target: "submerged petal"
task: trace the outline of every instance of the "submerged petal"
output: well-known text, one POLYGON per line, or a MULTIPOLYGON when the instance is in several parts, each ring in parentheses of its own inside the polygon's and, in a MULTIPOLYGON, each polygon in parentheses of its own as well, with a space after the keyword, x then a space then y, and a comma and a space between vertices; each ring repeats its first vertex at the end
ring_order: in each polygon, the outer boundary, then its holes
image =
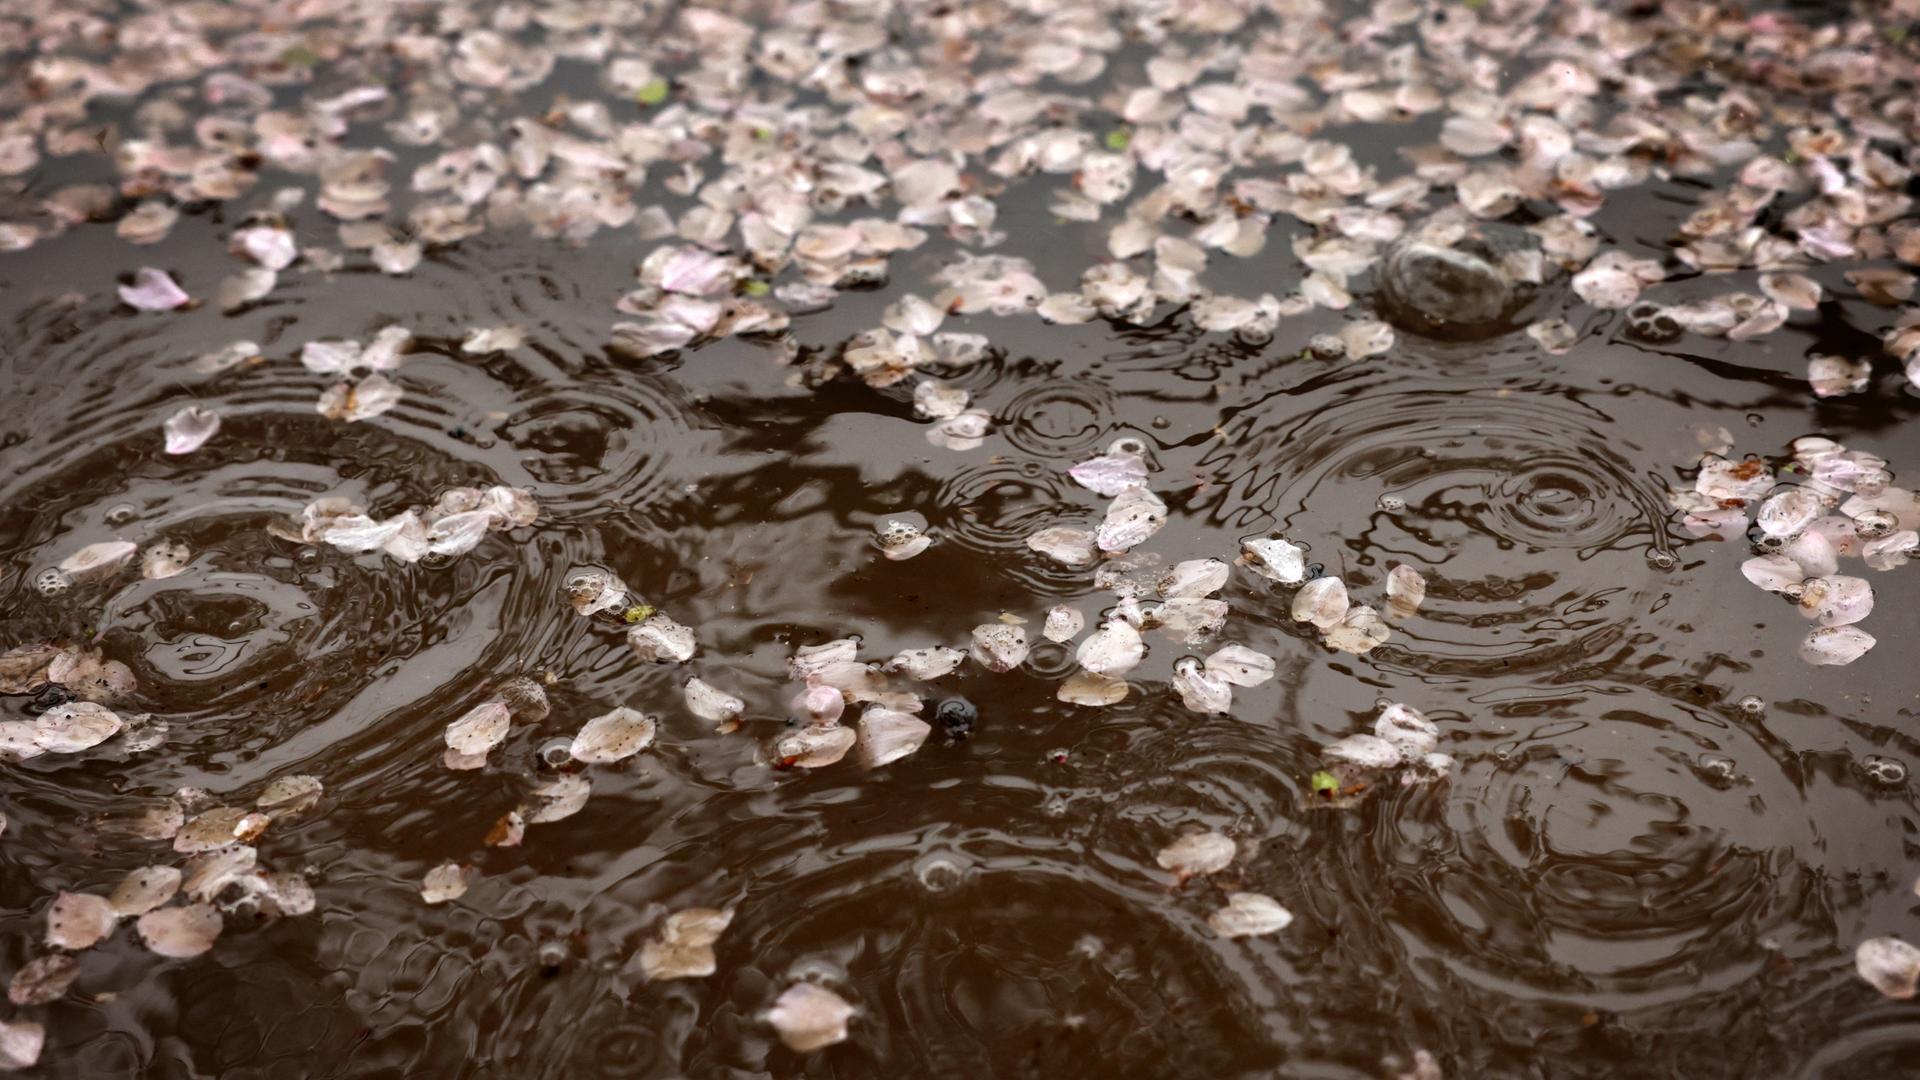
POLYGON ((1162 868, 1173 872, 1183 880, 1189 877, 1207 875, 1226 868, 1233 860, 1238 850, 1233 840, 1221 833, 1209 831, 1182 837, 1157 853, 1156 862, 1162 868))

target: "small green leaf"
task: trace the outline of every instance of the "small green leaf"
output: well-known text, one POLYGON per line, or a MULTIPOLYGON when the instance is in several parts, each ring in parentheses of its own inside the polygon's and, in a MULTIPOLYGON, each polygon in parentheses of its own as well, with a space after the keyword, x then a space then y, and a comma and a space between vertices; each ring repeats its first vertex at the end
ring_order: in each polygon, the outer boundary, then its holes
POLYGON ((1115 128, 1106 134, 1104 141, 1108 149, 1117 152, 1125 151, 1130 144, 1131 138, 1130 132, 1124 128, 1115 128))
POLYGON ((669 96, 670 87, 667 81, 657 77, 640 86, 635 96, 640 104, 650 106, 660 104, 669 96))
POLYGON ((769 294, 771 289, 767 282, 755 279, 746 282, 742 289, 743 293, 750 297, 763 297, 769 294))
POLYGON ((1486 8, 1490 0, 1462 0, 1463 5, 1471 10, 1480 10, 1486 8))
POLYGON ((630 624, 637 624, 644 621, 656 612, 656 608, 652 604, 641 603, 630 607, 624 612, 623 619, 630 624))
POLYGON ((1340 787, 1340 782, 1332 773, 1324 770, 1313 774, 1310 781, 1312 789, 1316 794, 1334 794, 1338 792, 1340 787))
POLYGON ((755 139, 759 141, 766 142, 772 141, 774 137, 774 133, 772 129, 764 128, 756 128, 754 132, 755 139))
POLYGON ((1884 33, 1886 38, 1890 43, 1898 45, 1905 41, 1909 35, 1909 27, 1902 25, 1888 26, 1884 33))
POLYGON ((281 62, 287 65, 297 67, 311 67, 317 65, 321 59, 319 55, 304 45, 295 45, 284 51, 281 57, 281 62))

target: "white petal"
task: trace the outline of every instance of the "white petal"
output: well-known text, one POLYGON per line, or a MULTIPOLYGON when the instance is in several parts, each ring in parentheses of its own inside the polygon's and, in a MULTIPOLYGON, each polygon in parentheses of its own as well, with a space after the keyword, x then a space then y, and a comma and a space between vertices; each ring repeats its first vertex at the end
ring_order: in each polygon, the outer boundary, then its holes
POLYGON ((1205 660, 1205 668, 1207 672, 1233 685, 1244 687, 1258 686, 1274 677, 1276 668, 1274 658, 1242 645, 1229 643, 1217 650, 1205 660))
POLYGON ((85 546, 68 557, 59 564, 59 569, 75 579, 113 571, 126 562, 137 551, 137 543, 116 540, 99 542, 85 546))
POLYGON ((166 272, 150 267, 143 267, 136 272, 133 283, 119 287, 118 293, 122 301, 140 310, 152 312, 174 310, 186 304, 192 299, 166 272))
POLYGON ((171 578, 183 572, 191 560, 191 551, 185 544, 161 542, 149 547, 142 555, 141 568, 143 577, 150 580, 171 578))
POLYGON ((1436 725, 1417 710, 1403 704, 1394 703, 1385 707, 1376 721, 1374 735, 1392 746, 1406 762, 1418 760, 1433 752, 1437 744, 1439 731, 1436 725))
POLYGON ((1315 579, 1302 586, 1292 602, 1291 615, 1295 621, 1309 622, 1324 631, 1339 625, 1346 615, 1350 606, 1346 587, 1340 578, 1329 575, 1315 579))
POLYGON ((816 768, 838 763, 856 743, 857 737, 855 730, 833 723, 813 725, 780 738, 775 745, 775 752, 784 764, 805 768, 816 768))
POLYGON ((1883 571, 1892 570, 1908 562, 1916 548, 1920 548, 1920 533, 1913 530, 1902 530, 1866 543, 1861 550, 1865 562, 1872 570, 1883 571))
POLYGON ((1029 649, 1024 628, 998 623, 978 625, 973 631, 971 654, 976 662, 991 672, 1003 673, 1018 667, 1025 659, 1029 649))
POLYGON ((1746 559, 1741 566, 1742 575, 1751 583, 1769 592, 1781 592, 1800 583, 1806 576, 1801 567, 1793 560, 1782 554, 1766 554, 1746 559))
POLYGON ((1864 940, 1856 949, 1856 971, 1861 978, 1889 999, 1911 1000, 1920 989, 1920 950, 1905 941, 1888 937, 1864 940))
POLYGON ((1230 938, 1271 934, 1283 929, 1293 921, 1293 915, 1271 898, 1260 893, 1236 892, 1229 895, 1228 904, 1211 915, 1208 920, 1209 925, 1221 938, 1230 938))
POLYGON ((1223 588, 1228 581, 1230 570, 1225 562, 1212 558, 1183 561, 1177 564, 1157 583, 1160 596, 1172 598, 1205 597, 1223 588))
POLYGON ((931 647, 920 649, 904 650, 894 656, 888 665, 891 669, 903 671, 911 678, 924 681, 939 678, 956 670, 967 656, 958 650, 944 647, 931 647))
POLYGON ((1082 486, 1108 497, 1117 496, 1129 488, 1145 487, 1148 475, 1144 460, 1137 455, 1124 453, 1110 453, 1075 465, 1069 469, 1069 476, 1082 486))
POLYGON ((403 396, 401 388, 381 374, 375 373, 365 377, 357 384, 337 383, 324 392, 316 407, 317 412, 331 419, 355 422, 379 415, 393 408, 403 396))
POLYGON ((685 699, 690 711, 700 718, 720 724, 726 724, 738 719, 744 710, 744 702, 738 698, 719 690, 698 677, 688 679, 684 689, 685 699))
POLYGON ((1243 560, 1248 567, 1265 578, 1284 584, 1293 584, 1305 580, 1305 554, 1303 549, 1285 540, 1261 538, 1242 542, 1243 560))
POLYGON ((1096 532, 1095 540, 1101 550, 1112 552, 1125 551, 1145 541, 1166 523, 1167 508, 1164 502, 1144 487, 1132 487, 1123 491, 1110 503, 1104 519, 1096 532))
POLYGON ((1392 743, 1376 735, 1364 734, 1354 734, 1346 737, 1324 749, 1321 755, 1328 761, 1348 763, 1364 769, 1390 769, 1402 764, 1405 759, 1400 750, 1392 743))
POLYGON ((187 406, 174 414, 163 424, 165 439, 165 453, 172 455, 187 454, 199 448, 219 430, 221 419, 219 413, 196 406, 187 406))
POLYGON ((640 660, 650 662, 684 662, 692 657, 696 649, 696 639, 692 629, 677 623, 663 614, 655 614, 628 631, 627 640, 640 660))
POLYGON ((1130 687, 1127 681, 1084 671, 1077 671, 1062 682, 1056 693, 1056 699, 1067 703, 1098 707, 1116 704, 1128 695, 1130 687))
POLYGON ((209 904, 197 903, 178 907, 162 908, 140 916, 137 926, 139 934, 149 949, 160 955, 173 958, 187 958, 199 955, 211 948, 223 929, 223 921, 218 911, 209 904))
POLYGON ((525 342, 527 335, 524 327, 510 324, 486 328, 476 327, 469 330, 462 341, 461 351, 468 354, 482 354, 516 349, 525 342))
POLYGON ((864 760, 870 768, 877 768, 912 754, 919 749, 931 732, 931 726, 910 713, 874 704, 864 711, 857 724, 859 738, 864 760))
POLYGON ((107 898, 119 915, 130 917, 142 915, 163 905, 173 898, 181 886, 182 874, 180 870, 170 866, 152 865, 130 871, 107 898))
POLYGON ((21 1020, 17 1021, 0 1021, 0 1071, 24 1070, 33 1067, 38 1061, 44 1047, 45 1035, 43 1026, 36 1022, 21 1020))
POLYGON ((119 919, 119 913, 107 898, 88 893, 76 893, 62 891, 48 910, 46 940, 48 945, 76 951, 89 948, 112 933, 119 919))
POLYGON ((1817 665, 1839 666, 1849 664, 1871 650, 1877 642, 1872 636, 1854 626, 1819 627, 1810 633, 1800 647, 1799 654, 1804 661, 1817 665))
POLYGON ((1195 876, 1203 876, 1224 869, 1231 864, 1237 852, 1236 844, 1232 839, 1220 833, 1211 831, 1182 837, 1157 853, 1156 861, 1160 867, 1173 872, 1183 879, 1195 876))
POLYGON ((1386 588, 1389 612, 1398 618, 1407 618, 1416 613, 1423 602, 1426 594, 1426 581, 1419 572, 1404 564, 1397 564, 1388 572, 1386 588))
POLYGON ((1044 638, 1057 643, 1063 643, 1078 635, 1085 626, 1084 616, 1074 608, 1064 605, 1057 605, 1047 611, 1042 631, 1044 638))
POLYGON ((806 1053, 844 1041, 848 1036, 848 1022, 856 1010, 836 994, 813 983, 801 982, 794 985, 782 993, 768 1014, 768 1020, 787 1047, 797 1052, 806 1053))
POLYGON ((436 905, 457 899, 467 891, 471 883, 479 876, 476 868, 461 865, 452 861, 446 861, 427 873, 423 879, 421 889, 422 898, 427 904, 436 905))
POLYGON ((648 748, 655 739, 656 721, 632 708, 619 707, 588 721, 572 741, 569 750, 575 760, 588 763, 608 763, 622 760, 648 748))
POLYGON ((504 701, 490 700, 474 707, 448 726, 445 733, 446 744, 454 751, 467 755, 484 755, 504 741, 509 731, 511 712, 504 701))
POLYGON ((1870 584, 1863 579, 1845 575, 1834 575, 1807 580, 1799 602, 1803 614, 1820 622, 1822 626, 1831 627, 1849 625, 1863 620, 1873 609, 1873 594, 1870 584))
POLYGON ((1199 662, 1189 657, 1177 662, 1170 683, 1179 695, 1185 707, 1198 712, 1212 714, 1224 714, 1230 710, 1232 702, 1232 686, 1224 676, 1204 669, 1199 662))
POLYGON ((584 775, 562 774, 533 787, 518 812, 527 824, 549 823, 570 817, 583 808, 591 792, 590 782, 584 775))
POLYGON ((1363 654, 1387 640, 1390 635, 1390 628, 1369 605, 1356 605, 1351 607, 1338 625, 1326 630, 1323 635, 1325 643, 1334 649, 1355 654, 1363 654))
POLYGON ((1083 530, 1064 527, 1049 527, 1029 536, 1026 542, 1029 548, 1067 566, 1076 567, 1089 565, 1097 559, 1093 535, 1083 530))
POLYGON ((1076 658, 1082 667, 1096 674, 1117 678, 1131 670, 1143 659, 1145 651, 1144 643, 1138 630, 1124 621, 1110 620, 1082 642, 1077 651, 1076 658))
POLYGON ((1824 512, 1824 505, 1817 494, 1805 487, 1790 487, 1769 496, 1761 505, 1756 517, 1756 522, 1763 532, 1772 537, 1781 538, 1797 534, 1824 512))
POLYGON ((124 723, 117 714, 95 703, 80 701, 54 707, 42 714, 34 724, 33 742, 42 751, 52 753, 73 753, 85 750, 104 742, 122 729, 124 723))

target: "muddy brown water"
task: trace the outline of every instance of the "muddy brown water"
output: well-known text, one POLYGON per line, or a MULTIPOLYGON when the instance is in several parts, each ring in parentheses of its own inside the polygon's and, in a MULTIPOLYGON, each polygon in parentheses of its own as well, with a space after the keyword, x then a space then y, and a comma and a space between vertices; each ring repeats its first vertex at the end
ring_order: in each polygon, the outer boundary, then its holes
MULTIPOLYGON (((436 252, 409 276, 302 274, 247 311, 139 316, 111 299, 116 274, 150 263, 205 291, 225 272, 220 214, 201 211, 137 259, 99 226, 0 259, 0 538, 5 642, 94 641, 138 676, 134 706, 171 725, 164 748, 48 757, 0 767, 9 826, 0 844, 0 966, 37 955, 45 906, 57 889, 103 890, 166 847, 101 833, 95 817, 189 785, 243 802, 274 776, 310 772, 327 784, 320 810, 261 839, 262 860, 311 876, 316 913, 229 929, 204 957, 164 961, 124 933, 83 955, 77 992, 49 1008, 41 1075, 63 1077, 1378 1076, 1425 1048, 1455 1077, 1890 1077, 1914 1074, 1920 1015, 1855 978, 1851 950, 1863 937, 1919 932, 1920 813, 1910 781, 1870 765, 1914 762, 1916 575, 1875 573, 1877 649, 1848 668, 1809 668, 1794 657, 1804 621, 1739 578, 1746 544, 1691 541, 1669 518, 1663 491, 1698 455, 1697 427, 1726 426, 1742 452, 1781 456, 1791 438, 1819 432, 1888 458, 1898 483, 1920 481, 1919 402, 1884 367, 1871 394, 1816 403, 1803 380, 1809 350, 1863 354, 1883 316, 1851 298, 1756 342, 1635 342, 1596 316, 1570 353, 1547 356, 1522 334, 1452 345, 1405 335, 1389 354, 1351 362, 1303 354, 1331 316, 1290 318, 1258 349, 1200 335, 1177 315, 1150 329, 975 318, 996 352, 952 377, 996 417, 993 437, 972 453, 929 447, 904 389, 801 385, 760 346, 734 340, 648 362, 608 354, 609 303, 631 282, 632 242, 605 234, 578 251, 502 233, 436 252), (1123 434, 1145 440, 1173 521, 1146 546, 1166 559, 1231 556, 1243 537, 1281 529, 1362 591, 1402 560, 1428 573, 1426 608, 1367 657, 1332 653, 1287 616, 1285 593, 1236 571, 1227 636, 1273 654, 1281 674, 1216 717, 1185 711, 1163 681, 1183 650, 1157 638, 1126 702, 1096 710, 1054 700, 1071 654, 1042 644, 1025 670, 995 677, 970 664, 938 685, 978 706, 977 727, 884 769, 774 770, 763 748, 783 722, 793 648, 857 634, 866 656, 965 639, 973 625, 1067 600, 1093 613, 1112 597, 1024 548, 1037 527, 1095 522, 1104 503, 1063 471, 1123 434), (348 494, 385 513, 487 482, 532 488, 543 517, 442 565, 411 565, 275 540, 265 526, 322 494, 348 494), (502 849, 478 841, 538 771, 541 745, 626 702, 662 717, 654 750, 597 772, 586 809, 502 849), (1414 703, 1440 724, 1454 776, 1329 811, 1306 790, 1322 745, 1366 726, 1381 699, 1414 703), (406 398, 392 413, 349 427, 313 413, 318 382, 293 357, 313 337, 364 337, 393 321, 417 333, 406 398), (615 626, 576 618, 562 583, 584 566, 609 568, 701 636, 687 667, 638 664, 615 626), (519 726, 485 771, 442 768, 442 728, 504 677, 551 674, 552 717, 519 726), (33 577, 83 543, 115 537, 188 543, 189 573, 38 594, 33 577), (649 985, 626 963, 665 910, 733 906, 712 977, 649 985), (782 1047, 761 1016, 798 973, 830 978, 859 1009, 848 1042, 809 1056, 782 1047), (1152 855, 1183 828, 1222 829, 1258 850, 1228 872, 1172 889, 1152 855), (1204 920, 1233 887, 1272 894, 1297 920, 1273 937, 1218 940, 1204 920), (745 729, 718 735, 680 704, 689 672, 748 700, 745 729), (221 434, 184 458, 161 454, 160 422, 192 400, 222 411, 221 434), (871 528, 900 511, 924 515, 938 541, 905 563, 880 559, 871 528), (208 382, 183 375, 186 360, 239 337, 258 341, 269 361, 208 382), (458 903, 424 906, 420 875, 449 858, 483 871, 458 903), (528 345, 488 359, 459 354, 466 328, 525 324, 528 345)), ((796 321, 803 346, 832 349, 952 250, 938 242, 896 260, 895 284, 796 321)), ((1596 222, 1614 242, 1652 254, 1698 191, 1658 183, 1614 201, 1596 222)), ((1235 275, 1297 276, 1279 240, 1235 275)), ((1070 281, 1091 253, 1051 251, 1041 270, 1070 281)), ((1002 220, 1045 222, 1044 204, 1014 199, 1002 220)), ((15 719, 50 703, 20 696, 0 705, 15 719)))

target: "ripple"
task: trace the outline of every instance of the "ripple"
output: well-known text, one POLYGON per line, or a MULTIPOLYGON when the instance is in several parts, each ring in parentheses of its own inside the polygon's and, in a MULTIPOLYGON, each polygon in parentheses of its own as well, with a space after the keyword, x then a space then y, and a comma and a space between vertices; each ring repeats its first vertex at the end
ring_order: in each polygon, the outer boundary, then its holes
MULTIPOLYGON (((1628 456, 1635 446, 1601 434, 1612 419, 1574 392, 1543 386, 1461 390, 1430 388, 1389 390, 1364 381, 1342 386, 1328 406, 1270 427, 1248 428, 1202 460, 1224 483, 1207 500, 1210 515, 1245 528, 1272 527, 1312 544, 1312 554, 1368 597, 1383 586, 1388 563, 1406 562, 1429 578, 1427 601, 1374 659, 1384 667, 1461 677, 1549 667, 1564 669, 1621 642, 1656 605, 1650 595, 1662 584, 1648 557, 1671 554, 1663 492, 1655 476, 1628 456)), ((1287 625, 1275 606, 1263 616, 1287 625)))
MULTIPOLYGON (((1021 1075, 1043 1070, 1088 1075, 1174 1075, 1198 1068, 1239 1073, 1273 1036, 1248 1003, 1268 995, 1261 983, 1289 977, 1285 964, 1222 962, 1242 950, 1230 943, 1195 944, 1210 903, 1205 897, 1169 897, 1154 874, 1115 858, 1111 867, 1071 839, 933 823, 822 841, 808 824, 792 821, 756 827, 763 851, 783 852, 752 879, 779 904, 743 907, 726 942, 773 978, 726 969, 714 977, 720 996, 766 1000, 791 976, 805 972, 837 982, 862 1010, 856 1023, 863 1052, 903 1075, 949 1075, 966 1068, 982 1075, 1021 1075)), ((740 1033, 767 1046, 766 1068, 786 1058, 763 1030, 740 1033)), ((698 1058, 682 1064, 696 1073, 705 1062, 698 1058)))
POLYGON ((1632 1015, 1637 1028, 1686 1030, 1689 1005, 1726 1004, 1774 965, 1809 959, 1832 947, 1824 912, 1842 899, 1839 881, 1872 865, 1834 865, 1875 856, 1855 850, 1814 861, 1827 842, 1806 794, 1810 779, 1791 752, 1743 716, 1706 714, 1635 691, 1630 707, 1599 708, 1572 701, 1533 706, 1503 725, 1480 720, 1466 740, 1442 747, 1462 759, 1445 790, 1417 789, 1381 801, 1364 858, 1333 858, 1345 876, 1360 862, 1376 862, 1393 884, 1349 882, 1378 907, 1389 948, 1406 953, 1408 974, 1439 989, 1458 979, 1493 997, 1632 1015), (1506 734, 1482 734, 1491 726, 1510 727, 1506 734))
POLYGON ((1090 575, 1088 568, 1066 567, 1027 548, 1026 539, 1034 533, 1053 525, 1092 529, 1092 514, 1078 507, 1061 470, 1036 462, 996 459, 964 468, 943 480, 936 496, 936 507, 926 512, 933 529, 956 545, 987 558, 1038 593, 1050 596, 1084 589, 1090 575))
POLYGON ((698 449, 694 408, 679 385, 667 377, 608 371, 588 385, 527 385, 514 397, 515 409, 496 429, 504 443, 518 453, 518 463, 539 491, 543 507, 556 513, 613 509, 644 511, 673 494, 670 489, 677 477, 676 455, 698 449))
POLYGON ((1042 382, 1026 387, 1013 397, 996 417, 995 428, 1012 446, 1035 457, 1073 460, 1104 445, 1118 412, 1112 390, 1090 379, 1042 382))

